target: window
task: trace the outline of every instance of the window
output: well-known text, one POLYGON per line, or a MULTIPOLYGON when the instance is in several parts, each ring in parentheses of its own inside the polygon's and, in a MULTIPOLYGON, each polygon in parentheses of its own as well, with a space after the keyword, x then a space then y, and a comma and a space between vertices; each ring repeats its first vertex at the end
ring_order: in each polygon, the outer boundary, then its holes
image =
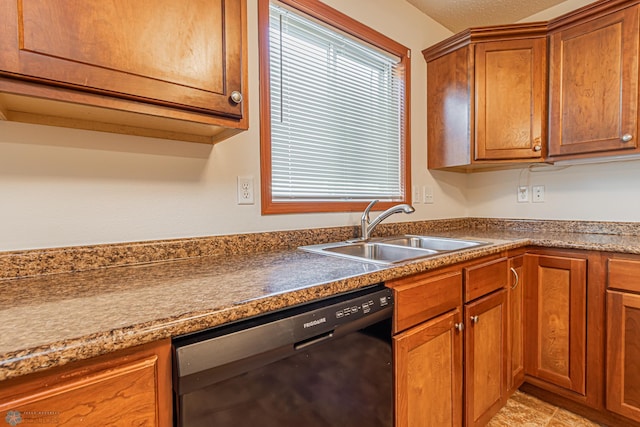
POLYGON ((373 199, 380 199, 379 209, 401 202, 409 202, 410 173, 409 148, 409 50, 401 45, 316 0, 259 0, 261 144, 262 211, 267 214, 274 213, 352 211, 361 210, 373 199))

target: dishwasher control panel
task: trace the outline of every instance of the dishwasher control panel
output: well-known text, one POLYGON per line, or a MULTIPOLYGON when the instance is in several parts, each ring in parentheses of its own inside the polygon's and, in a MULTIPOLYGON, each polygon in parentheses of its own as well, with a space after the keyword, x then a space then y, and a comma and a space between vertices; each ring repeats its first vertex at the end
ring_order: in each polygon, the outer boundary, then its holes
POLYGON ((296 339, 301 339, 335 329, 339 326, 371 316, 384 316, 391 317, 393 305, 392 291, 384 287, 383 289, 363 295, 344 301, 339 301, 321 308, 296 316, 294 328, 294 335, 296 339))

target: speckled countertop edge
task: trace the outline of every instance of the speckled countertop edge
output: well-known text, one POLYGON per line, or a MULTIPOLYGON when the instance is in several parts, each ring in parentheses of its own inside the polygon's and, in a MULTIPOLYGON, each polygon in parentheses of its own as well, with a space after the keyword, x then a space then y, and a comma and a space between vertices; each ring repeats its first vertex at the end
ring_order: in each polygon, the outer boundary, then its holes
MULTIPOLYGON (((332 276, 320 277, 316 283, 311 279, 298 288, 289 284, 281 289, 251 290, 237 300, 229 299, 220 303, 209 302, 195 310, 186 310, 170 316, 157 316, 146 321, 122 322, 118 325, 60 339, 53 336, 45 343, 7 351, 0 346, 0 381, 11 378, 161 339, 200 330, 313 300, 373 284, 524 246, 536 246, 633 253, 640 254, 640 240, 632 233, 621 236, 611 234, 567 233, 567 228, 543 232, 525 231, 499 228, 489 222, 489 226, 472 226, 466 221, 458 221, 434 234, 455 237, 470 237, 495 241, 494 245, 391 266, 374 266, 353 261, 344 264, 344 274, 339 269, 332 276), (369 271, 359 271, 363 264, 372 266, 369 271)), ((114 281, 113 276, 135 274, 136 265, 94 272, 76 273, 0 281, 0 285, 12 288, 34 284, 45 287, 76 279, 84 275, 84 280, 91 282, 97 277, 114 281)), ((303 256, 293 249, 281 249, 275 252, 264 251, 267 261, 283 259, 282 268, 298 263, 310 276, 315 273, 306 270, 306 262, 320 269, 339 263, 336 258, 307 254, 303 256)), ((191 267, 199 271, 215 268, 209 264, 224 265, 229 254, 214 256, 200 256, 200 265, 184 267, 187 273, 191 267)), ((435 229, 399 223, 390 225, 388 234, 412 232, 418 234, 435 229)), ((175 267, 174 260, 145 266, 147 274, 175 267)), ((4 294, 4 301, 0 298, 3 307, 21 309, 4 294)), ((241 269, 231 267, 230 275, 234 276, 241 269)), ((104 296, 97 291, 91 298, 104 296)), ((342 235, 340 230, 329 238, 342 235)), ((68 301, 61 297, 61 305, 68 301)), ((225 286, 234 286, 232 281, 225 286)))

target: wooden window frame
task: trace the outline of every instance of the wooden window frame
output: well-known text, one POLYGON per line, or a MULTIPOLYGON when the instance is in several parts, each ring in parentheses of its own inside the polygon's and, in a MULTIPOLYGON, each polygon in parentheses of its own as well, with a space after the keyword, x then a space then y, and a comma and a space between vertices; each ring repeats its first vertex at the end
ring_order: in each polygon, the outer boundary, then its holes
MULTIPOLYGON (((260 124, 261 196, 262 214, 312 213, 327 212, 347 212, 362 211, 368 205, 368 201, 313 201, 273 202, 271 189, 272 177, 271 154, 270 73, 269 37, 269 8, 270 0, 258 0, 259 58, 260 102, 260 124)), ((282 3, 366 42, 395 55, 400 58, 400 67, 404 67, 404 112, 403 137, 400 142, 402 165, 401 180, 404 192, 403 200, 376 203, 376 210, 385 209, 399 203, 411 203, 410 109, 410 97, 411 91, 410 80, 410 50, 404 46, 365 25, 317 0, 277 0, 282 3)))

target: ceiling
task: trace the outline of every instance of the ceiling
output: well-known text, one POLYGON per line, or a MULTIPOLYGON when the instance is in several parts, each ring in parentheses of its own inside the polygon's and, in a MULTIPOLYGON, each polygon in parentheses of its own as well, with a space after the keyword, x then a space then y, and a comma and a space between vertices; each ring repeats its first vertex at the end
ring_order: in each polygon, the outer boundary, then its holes
POLYGON ((468 28, 492 25, 513 23, 553 6, 563 2, 565 0, 406 0, 450 30, 455 33, 468 28))

